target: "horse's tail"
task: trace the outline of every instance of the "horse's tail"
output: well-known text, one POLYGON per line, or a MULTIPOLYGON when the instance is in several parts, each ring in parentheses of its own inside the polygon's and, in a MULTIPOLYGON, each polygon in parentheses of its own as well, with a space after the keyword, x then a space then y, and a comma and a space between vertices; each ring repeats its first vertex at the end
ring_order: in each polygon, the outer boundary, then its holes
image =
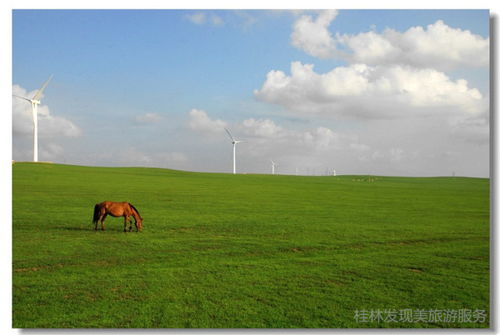
POLYGON ((93 221, 93 223, 97 223, 97 222, 99 218, 99 212, 100 208, 99 204, 96 204, 94 208, 93 221))
POLYGON ((139 212, 132 204, 128 203, 131 208, 135 211, 141 220, 142 220, 142 218, 139 212))

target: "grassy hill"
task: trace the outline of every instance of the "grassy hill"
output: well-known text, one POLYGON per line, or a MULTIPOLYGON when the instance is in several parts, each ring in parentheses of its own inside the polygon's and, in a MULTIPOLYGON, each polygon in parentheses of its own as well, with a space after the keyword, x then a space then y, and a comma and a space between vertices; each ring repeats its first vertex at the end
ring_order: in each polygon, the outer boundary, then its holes
POLYGON ((317 177, 194 173, 152 168, 104 168, 25 163, 15 163, 13 167, 13 328, 46 327, 348 327, 489 327, 489 180, 474 178, 411 178, 355 176, 317 177), (487 315, 485 323, 438 321, 428 322, 360 321, 355 318, 356 311, 409 310, 485 310, 487 315), (104 200, 129 201, 139 210, 144 220, 144 232, 123 233, 123 219, 108 217, 106 231, 94 231, 92 223, 93 205, 104 200))

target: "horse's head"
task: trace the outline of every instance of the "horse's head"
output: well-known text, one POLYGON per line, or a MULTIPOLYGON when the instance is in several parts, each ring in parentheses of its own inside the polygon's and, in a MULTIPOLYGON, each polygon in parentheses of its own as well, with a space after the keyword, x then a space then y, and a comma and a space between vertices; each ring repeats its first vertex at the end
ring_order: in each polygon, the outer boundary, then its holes
POLYGON ((132 216, 134 217, 135 221, 135 225, 137 229, 137 231, 141 231, 142 229, 142 222, 143 220, 137 209, 131 204, 129 202, 129 205, 132 211, 132 216))
POLYGON ((135 223, 137 230, 137 231, 141 231, 142 229, 142 224, 143 220, 141 216, 140 215, 136 215, 135 218, 135 223))

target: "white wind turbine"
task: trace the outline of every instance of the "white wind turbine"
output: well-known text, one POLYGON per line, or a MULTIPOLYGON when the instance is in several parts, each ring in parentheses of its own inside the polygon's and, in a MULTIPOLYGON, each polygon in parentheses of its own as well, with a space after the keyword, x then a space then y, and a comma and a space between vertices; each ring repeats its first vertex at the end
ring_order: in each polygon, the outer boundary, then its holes
POLYGON ((38 121, 37 117, 38 111, 38 106, 40 103, 40 99, 43 92, 52 78, 53 76, 52 74, 49 78, 35 94, 31 99, 29 98, 13 95, 16 97, 27 101, 31 103, 33 120, 33 125, 34 123, 33 130, 33 161, 38 163, 38 121))
POLYGON ((227 128, 224 128, 227 133, 229 136, 233 145, 233 174, 236 174, 236 144, 242 142, 241 140, 235 140, 231 133, 230 132, 227 128))
POLYGON ((276 174, 275 173, 275 167, 279 165, 277 164, 271 159, 270 162, 271 160, 272 168, 272 175, 276 174))

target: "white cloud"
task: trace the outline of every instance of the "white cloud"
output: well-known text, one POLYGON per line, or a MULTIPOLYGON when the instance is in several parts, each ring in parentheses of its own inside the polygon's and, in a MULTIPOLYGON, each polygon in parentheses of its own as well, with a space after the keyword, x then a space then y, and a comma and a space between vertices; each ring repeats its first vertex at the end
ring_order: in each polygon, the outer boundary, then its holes
POLYGON ((220 26, 224 25, 224 23, 223 19, 219 16, 215 14, 206 12, 197 12, 193 14, 189 14, 185 16, 190 22, 197 25, 210 24, 214 26, 220 26))
POLYGON ((244 136, 252 138, 252 140, 260 145, 268 143, 269 145, 282 144, 289 146, 298 151, 321 151, 336 148, 342 143, 351 138, 337 133, 326 127, 321 127, 305 130, 296 130, 288 129, 278 125, 273 121, 269 119, 255 119, 251 118, 243 121, 240 125, 236 125, 244 136))
POLYGON ((367 144, 354 143, 350 143, 349 146, 353 150, 362 152, 370 150, 370 146, 366 145, 367 144))
POLYGON ((303 131, 297 130, 287 129, 282 126, 276 124, 273 120, 267 119, 251 119, 245 120, 240 124, 235 125, 235 128, 242 133, 242 135, 251 139, 250 141, 259 145, 269 145, 284 144, 291 147, 295 150, 325 150, 335 148, 340 141, 344 137, 325 127, 320 127, 303 131))
POLYGON ((274 151, 273 156, 282 156, 290 153, 308 156, 323 152, 326 152, 339 149, 341 146, 345 146, 353 138, 345 134, 340 134, 328 128, 323 126, 310 129, 300 130, 288 129, 276 124, 271 119, 248 119, 239 124, 233 126, 239 133, 247 139, 246 145, 251 153, 255 156, 260 156, 264 153, 274 151))
POLYGON ((490 130, 489 126, 488 113, 483 113, 485 114, 464 118, 457 118, 452 121, 452 136, 463 141, 474 144, 479 145, 485 145, 489 144, 490 138, 490 130))
POLYGON ((275 124, 272 120, 266 119, 258 119, 250 118, 242 122, 242 127, 244 128, 244 132, 248 135, 259 137, 271 138, 275 138, 279 137, 286 136, 287 132, 281 127, 275 124))
MULTIPOLYGON (((218 120, 228 126, 236 138, 245 140, 237 148, 237 170, 243 172, 255 172, 270 173, 269 158, 279 164, 278 172, 294 174, 297 168, 299 174, 324 174, 326 170, 335 168, 341 174, 425 175, 450 175, 454 170, 458 174, 487 175, 488 171, 488 124, 484 114, 457 118, 452 122, 438 114, 419 118, 406 118, 375 120, 364 120, 360 123, 339 123, 337 119, 325 119, 323 126, 310 126, 306 123, 287 123, 286 119, 281 122, 267 118, 250 118, 234 123, 218 120), (329 122, 337 125, 339 130, 329 127, 329 122), (446 155, 447 152, 455 152, 455 156, 446 155), (486 164, 475 164, 471 162, 484 162, 486 158, 486 164)), ((209 141, 194 141, 201 151, 221 155, 222 171, 229 171, 232 167, 232 151, 226 135, 222 130, 209 141)), ((199 130, 200 134, 206 138, 209 133, 204 130, 199 130)), ((205 113, 207 120, 215 121, 205 113)))
POLYGON ((331 58, 337 55, 336 43, 327 28, 337 15, 339 13, 335 10, 325 10, 320 13, 315 21, 311 15, 302 15, 296 20, 293 26, 293 31, 291 35, 291 41, 292 45, 305 51, 310 55, 321 58, 331 58))
POLYGON ((379 64, 385 64, 398 63, 398 57, 401 57, 401 49, 394 45, 384 37, 372 31, 364 33, 360 33, 356 35, 337 35, 337 42, 344 45, 350 49, 351 53, 347 53, 343 55, 345 59, 352 63, 379 64))
POLYGON ((257 15, 254 14, 254 12, 245 10, 237 10, 232 12, 236 15, 237 19, 238 17, 238 21, 237 25, 243 29, 244 31, 248 31, 249 29, 255 25, 256 25, 259 20, 257 15))
MULTIPOLYGON (((254 153, 258 155, 262 152, 262 148, 267 148, 288 147, 295 151, 309 153, 319 151, 323 151, 337 148, 341 145, 347 146, 355 139, 352 135, 340 134, 328 128, 323 126, 305 130, 297 130, 289 129, 277 124, 272 119, 256 119, 254 118, 246 119, 241 122, 230 125, 226 122, 221 120, 212 120, 204 111, 193 109, 189 114, 190 118, 189 123, 190 128, 205 134, 210 131, 215 132, 218 128, 219 132, 225 127, 230 127, 235 137, 239 139, 245 139, 245 146, 255 149, 254 153)), ((221 135, 221 139, 225 138, 221 135)))
MULTIPOLYGON (((65 118, 51 114, 48 106, 42 104, 38 106, 38 122, 39 138, 45 138, 68 137, 76 137, 82 135, 82 130, 71 121, 65 118)), ((32 136, 33 130, 33 120, 31 104, 24 100, 13 97, 12 104, 12 110, 13 114, 12 118, 13 126, 13 134, 16 136, 32 136)), ((34 96, 35 92, 27 92, 25 89, 18 85, 13 85, 12 90, 13 94, 24 97, 34 96)))
POLYGON ((347 128, 340 126, 341 132, 318 128, 312 130, 279 132, 284 141, 274 146, 284 159, 297 166, 336 167, 340 172, 403 175, 451 175, 451 171, 463 171, 457 174, 488 175, 488 145, 489 138, 488 99, 462 79, 452 79, 442 72, 433 69, 394 65, 371 66, 363 64, 353 64, 335 68, 325 73, 316 73, 313 65, 292 62, 290 75, 278 70, 270 71, 260 89, 253 91, 258 100, 279 105, 285 108, 284 112, 296 115, 307 120, 322 120, 326 123, 347 124, 347 128), (444 155, 445 152, 457 152, 455 156, 444 155))
POLYGON ((206 112, 202 110, 196 109, 192 109, 189 113, 189 127, 193 130, 204 132, 218 132, 223 131, 224 128, 227 127, 227 122, 220 120, 214 120, 210 119, 206 112))
POLYGON ((64 151, 63 147, 55 143, 50 142, 40 147, 40 156, 41 158, 42 156, 45 161, 55 161, 57 160, 64 155, 64 151))
POLYGON ((195 24, 200 25, 206 22, 206 14, 202 12, 199 12, 197 13, 186 15, 186 18, 190 21, 195 24))
POLYGON ((334 132, 330 129, 325 127, 319 127, 311 131, 307 131, 304 133, 302 135, 304 142, 312 147, 317 150, 326 150, 333 147, 337 147, 340 140, 340 135, 334 132))
POLYGON ((353 63, 358 62, 369 64, 405 64, 418 67, 431 67, 444 70, 460 67, 484 67, 489 65, 489 39, 473 34, 469 31, 450 27, 440 20, 439 20, 425 28, 419 26, 413 27, 402 33, 388 28, 381 35, 371 32, 354 35, 338 35, 338 41, 346 45, 352 52, 348 60, 353 63))
MULTIPOLYGON (((48 106, 42 104, 38 106, 38 124, 39 150, 39 158, 42 160, 55 160, 63 156, 64 151, 61 143, 64 138, 78 137, 82 135, 82 130, 71 121, 61 116, 53 115, 50 111, 48 106)), ((12 103, 13 159, 22 160, 30 160, 32 156, 33 120, 31 104, 24 100, 14 97, 13 96, 12 103)), ((34 95, 35 91, 30 92, 18 85, 12 85, 12 93, 17 96, 30 97, 34 95)))
POLYGON ((253 92, 259 100, 284 106, 288 111, 302 115, 351 116, 366 118, 379 118, 412 116, 420 114, 436 113, 435 108, 450 108, 469 115, 481 113, 484 109, 484 99, 479 91, 474 88, 469 88, 466 80, 461 79, 454 81, 443 73, 432 69, 422 69, 394 65, 373 67, 361 64, 355 64, 345 67, 338 67, 327 73, 319 74, 314 71, 313 65, 295 62, 291 63, 291 72, 289 76, 283 72, 274 70, 268 73, 265 81, 260 89, 253 92))
POLYGON ((371 158, 374 160, 383 159, 385 156, 386 155, 378 150, 377 150, 372 153, 371 158))
POLYGON ((212 24, 212 25, 216 26, 220 26, 224 25, 224 22, 221 17, 218 16, 214 14, 212 16, 211 14, 210 20, 212 24))
POLYGON ((295 21, 291 38, 291 44, 313 56, 321 58, 339 58, 352 63, 361 63, 369 65, 392 64, 447 70, 460 67, 486 67, 489 63, 489 38, 484 38, 467 30, 450 27, 440 20, 426 27, 418 26, 412 27, 403 33, 392 29, 385 29, 381 34, 372 31, 355 34, 346 34, 336 33, 334 37, 328 28, 337 15, 336 11, 329 10, 320 13, 315 20, 309 15, 302 15, 295 21))
POLYGON ((157 152, 151 153, 142 151, 134 147, 131 147, 126 149, 119 152, 116 158, 118 163, 126 165, 133 165, 153 167, 167 167, 171 168, 187 162, 188 160, 187 156, 181 152, 157 152))
POLYGON ((148 124, 149 123, 155 123, 160 122, 163 118, 162 116, 156 113, 147 113, 143 114, 135 116, 135 121, 138 123, 148 124))
POLYGON ((402 160, 405 156, 405 153, 403 149, 399 148, 391 148, 390 151, 390 160, 394 162, 398 162, 402 160))

